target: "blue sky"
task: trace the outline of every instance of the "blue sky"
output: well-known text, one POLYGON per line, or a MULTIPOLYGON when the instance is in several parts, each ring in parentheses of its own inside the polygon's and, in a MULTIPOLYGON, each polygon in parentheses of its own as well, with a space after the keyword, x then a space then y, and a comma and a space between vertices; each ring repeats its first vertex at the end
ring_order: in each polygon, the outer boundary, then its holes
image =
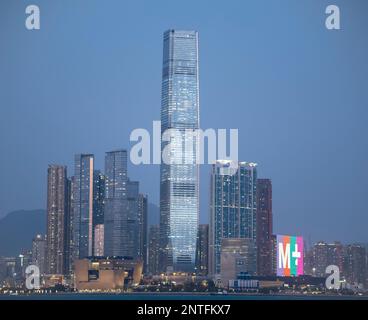
MULTIPOLYGON (((25 1, 3 0, 0 5, 0 165, 2 172, 0 183, 0 215, 16 209, 44 208, 46 204, 46 170, 49 163, 67 164, 71 176, 74 153, 84 152, 95 153, 98 168, 103 169, 104 152, 121 147, 130 149, 129 134, 135 128, 152 128, 152 121, 160 118, 161 65, 162 61, 162 33, 169 28, 198 30, 200 39, 200 70, 201 128, 239 128, 239 156, 241 160, 258 162, 260 177, 271 178, 273 182, 274 228, 276 233, 297 234, 317 240, 367 241, 368 211, 366 203, 368 184, 368 125, 368 72, 367 1, 359 0, 207 1, 81 1, 25 1), (325 7, 330 4, 340 5, 342 30, 329 32, 325 27, 325 7), (30 31, 25 28, 25 7, 30 4, 38 4, 41 11, 41 31, 30 31)), ((159 190, 159 166, 129 166, 129 176, 140 181, 142 191, 148 194, 151 202, 158 204, 159 190)), ((208 216, 209 168, 204 166, 201 171, 201 221, 206 223, 208 216)))

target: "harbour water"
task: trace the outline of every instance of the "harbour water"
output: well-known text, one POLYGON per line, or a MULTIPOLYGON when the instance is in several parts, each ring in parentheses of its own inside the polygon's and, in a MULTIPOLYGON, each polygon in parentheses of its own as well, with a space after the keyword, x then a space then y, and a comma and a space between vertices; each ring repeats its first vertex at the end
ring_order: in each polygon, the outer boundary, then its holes
POLYGON ((56 294, 43 294, 21 295, 0 295, 0 300, 140 300, 144 301, 155 300, 177 300, 182 301, 205 300, 209 301, 214 300, 281 300, 359 300, 368 300, 368 296, 348 295, 343 296, 337 295, 277 295, 233 294, 195 294, 187 293, 189 294, 147 293, 122 293, 116 294, 112 293, 110 294, 106 293, 104 294, 98 293, 94 294, 72 293, 58 293, 56 294))

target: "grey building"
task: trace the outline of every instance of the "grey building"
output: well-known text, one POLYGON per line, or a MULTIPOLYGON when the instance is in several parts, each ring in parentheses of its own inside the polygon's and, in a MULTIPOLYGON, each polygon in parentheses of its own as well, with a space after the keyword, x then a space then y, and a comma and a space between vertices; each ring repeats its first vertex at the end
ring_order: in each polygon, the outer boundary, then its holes
POLYGON ((127 150, 117 150, 115 151, 107 152, 105 158, 105 191, 104 214, 104 254, 107 256, 123 256, 136 258, 138 255, 138 205, 139 183, 134 181, 129 181, 127 173, 127 150))
POLYGON ((256 226, 257 220, 257 199, 256 195, 257 179, 256 163, 243 162, 239 162, 236 170, 232 168, 237 167, 227 160, 219 160, 212 166, 211 181, 210 208, 209 250, 209 273, 213 277, 221 273, 221 268, 220 260, 221 254, 221 244, 223 239, 232 238, 244 238, 252 240, 256 244, 256 240, 257 230, 256 226))
POLYGON ((221 282, 224 287, 228 287, 230 280, 235 280, 242 277, 242 275, 254 275, 257 270, 257 265, 256 263, 257 255, 255 243, 252 239, 240 238, 226 238, 222 239, 221 254, 221 282))
POLYGON ((176 131, 173 135, 175 138, 168 142, 163 141, 161 145, 162 152, 167 151, 168 160, 160 166, 160 264, 162 272, 171 272, 175 271, 194 272, 195 268, 196 244, 199 216, 199 167, 196 162, 197 144, 196 138, 190 141, 184 136, 185 130, 195 130, 199 128, 199 79, 198 56, 198 35, 196 31, 169 30, 164 33, 163 48, 161 117, 161 132, 176 131))
POLYGON ((75 156, 75 162, 73 182, 73 199, 72 203, 73 215, 73 259, 80 259, 93 255, 93 194, 94 159, 94 155, 90 154, 79 154, 75 156))

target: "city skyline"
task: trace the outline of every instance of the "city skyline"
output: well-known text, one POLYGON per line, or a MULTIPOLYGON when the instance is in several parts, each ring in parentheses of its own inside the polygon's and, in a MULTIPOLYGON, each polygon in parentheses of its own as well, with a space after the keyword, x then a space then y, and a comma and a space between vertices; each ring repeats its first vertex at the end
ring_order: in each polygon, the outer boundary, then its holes
MULTIPOLYGON (((366 220, 361 200, 366 184, 365 172, 362 166, 367 154, 358 146, 365 142, 359 138, 365 136, 365 128, 360 120, 365 118, 365 111, 355 103, 360 100, 365 101, 359 76, 365 69, 360 64, 359 59, 366 49, 365 45, 352 65, 362 67, 357 76, 343 69, 344 81, 334 73, 332 67, 346 61, 338 49, 359 40, 359 32, 352 38, 351 33, 358 28, 360 15, 354 15, 355 20, 339 34, 329 35, 323 28, 319 29, 319 17, 313 18, 313 38, 303 36, 303 41, 298 42, 297 33, 308 36, 304 29, 308 19, 303 17, 300 21, 295 18, 302 8, 297 3, 287 9, 282 9, 271 4, 276 15, 287 16, 288 22, 279 26, 279 31, 284 31, 287 35, 276 37, 280 43, 272 42, 270 38, 271 34, 254 19, 248 20, 248 25, 240 19, 232 23, 221 21, 220 37, 215 36, 211 22, 198 22, 203 16, 204 9, 202 4, 192 18, 185 14, 182 18, 176 15, 143 34, 144 38, 153 50, 146 56, 138 52, 137 59, 142 58, 142 68, 147 68, 152 75, 138 80, 137 76, 131 73, 124 59, 120 63, 116 56, 112 57, 113 64, 120 67, 118 76, 112 70, 111 66, 102 60, 101 65, 107 67, 108 73, 100 72, 101 68, 97 65, 88 73, 93 77, 99 74, 112 90, 113 94, 112 98, 107 97, 107 91, 97 89, 97 103, 86 98, 87 89, 101 83, 88 80, 83 73, 89 65, 99 57, 98 51, 80 68, 75 69, 79 84, 85 80, 85 86, 81 86, 79 96, 71 86, 65 87, 55 80, 65 94, 61 97, 55 89, 40 96, 35 93, 31 94, 26 90, 29 83, 24 79, 19 85, 21 90, 25 90, 24 96, 30 97, 30 101, 39 101, 40 105, 32 105, 27 101, 4 94, 11 107, 7 114, 11 125, 18 123, 20 127, 31 128, 24 120, 18 118, 17 114, 27 115, 30 109, 35 113, 34 121, 36 126, 30 135, 35 144, 31 144, 21 129, 19 135, 24 141, 20 141, 14 134, 14 130, 4 124, 4 137, 8 134, 11 139, 27 152, 33 170, 29 170, 25 173, 20 169, 25 186, 30 186, 33 182, 32 188, 25 188, 29 194, 19 191, 17 201, 14 200, 14 182, 21 183, 17 170, 13 179, 4 177, 8 185, 1 185, 2 215, 14 209, 45 207, 46 199, 43 192, 46 178, 43 168, 49 163, 62 163, 72 168, 71 154, 87 151, 96 154, 97 167, 102 167, 102 148, 109 150, 122 145, 128 145, 129 127, 128 122, 135 127, 143 126, 149 128, 150 124, 146 119, 158 119, 159 96, 161 43, 162 31, 167 29, 167 25, 182 25, 199 30, 203 41, 201 53, 203 64, 201 68, 202 97, 204 101, 202 111, 203 124, 209 127, 230 127, 239 126, 241 137, 240 142, 241 160, 258 162, 263 177, 271 178, 274 185, 274 214, 276 218, 275 231, 281 234, 303 234, 308 241, 309 235, 315 242, 320 239, 333 240, 341 240, 345 242, 366 241, 362 225, 366 220), (84 130, 95 138, 90 140, 82 131, 77 130, 74 141, 66 130, 65 121, 73 110, 76 118, 69 123, 75 130, 74 121, 78 120, 80 125, 80 113, 87 110, 87 106, 95 111, 95 115, 85 114, 87 122, 99 127, 106 119, 101 110, 108 114, 116 114, 119 122, 118 138, 111 139, 112 133, 116 133, 117 123, 109 117, 112 126, 106 128, 105 134, 99 129, 98 136, 90 130, 84 130), (59 137, 54 145, 49 144, 39 133, 49 132, 54 137, 53 130, 47 130, 46 122, 50 114, 60 109, 60 104, 52 99, 51 95, 56 95, 64 104, 66 114, 56 119, 59 137), (284 70, 295 67, 298 72, 305 75, 305 79, 300 78, 300 85, 292 86, 293 80, 292 75, 287 77, 281 73, 281 67, 276 66, 277 77, 266 70, 278 59, 284 63, 284 70), (254 89, 263 84, 273 98, 273 104, 262 96, 256 101, 251 92, 247 91, 246 103, 240 104, 243 85, 254 89), (322 76, 321 82, 316 81, 316 87, 310 84, 316 78, 307 72, 307 68, 313 71, 313 63, 316 63, 313 45, 317 41, 321 45, 319 49, 321 61, 317 66, 322 76), (270 131, 245 121, 248 125, 241 124, 237 118, 246 119, 245 112, 271 126, 270 131), (233 87, 228 86, 220 77, 217 84, 210 76, 215 64, 227 80, 232 73, 236 80, 231 82, 233 87), (349 172, 342 170, 340 180, 332 176, 340 168, 336 159, 347 158, 353 163, 349 172), (148 97, 154 99, 154 106, 141 97, 134 101, 128 91, 138 93, 144 86, 148 97), (230 112, 217 117, 210 113, 213 105, 218 111, 220 105, 226 105, 230 112), (138 88, 135 92, 125 81, 125 68, 138 88), (225 49, 218 48, 226 43, 234 54, 234 62, 222 58, 229 57, 225 49), (348 194, 346 203, 338 203, 343 194, 335 186, 343 185, 348 194), (344 90, 347 98, 326 93, 337 87, 344 90), (285 44, 288 36, 307 51, 304 55, 298 47, 285 44), (131 109, 144 110, 148 117, 142 116, 142 120, 134 120, 136 113, 131 109), (302 94, 309 83, 308 91, 320 99, 313 100, 302 94), (283 56, 287 50, 291 50, 291 56, 299 57, 287 64, 287 55, 283 56), (268 48, 277 48, 272 56, 258 51, 268 48), (233 42, 241 34, 248 46, 233 42), (300 151, 297 142, 301 142, 308 152, 297 155, 300 151), (286 25, 290 25, 290 19, 295 25, 295 31, 286 31, 286 25), (252 132, 258 132, 257 137, 250 139, 244 138, 252 132), (291 100, 286 100, 286 89, 289 84, 293 90, 287 92, 291 100), (293 132, 299 141, 293 140, 287 132, 293 132), (235 24, 238 28, 234 34, 228 33, 235 24), (281 117, 290 116, 290 121, 284 122, 281 117), (255 27, 259 28, 259 39, 254 32, 255 27), (356 84, 354 88, 345 86, 349 82, 356 84), (307 128, 311 129, 312 138, 308 138, 307 128), (267 45, 261 41, 262 36, 269 41, 267 45), (259 68, 257 73, 252 66, 251 61, 259 68), (125 93, 126 98, 117 93, 118 89, 125 93), (33 146, 32 150, 24 146, 25 142, 33 146), (299 62, 306 62, 306 67, 299 66, 299 62), (47 146, 44 151, 40 149, 39 145, 47 146), (324 123, 329 123, 329 128, 324 129, 324 123), (274 141, 265 141, 274 135, 274 141), (304 118, 305 126, 298 118, 304 118), (301 172, 297 180, 295 172, 301 172), (314 172, 317 165, 319 176, 314 172), (302 97, 306 100, 299 101, 298 97, 302 97), (119 116, 125 111, 124 118, 119 116), (241 70, 234 68, 237 64, 241 70), (223 98, 217 93, 221 91, 223 98), (280 116, 273 111, 278 110, 280 116), (221 63, 216 64, 220 57, 221 63), (131 89, 123 90, 124 86, 131 89), (235 117, 238 112, 241 117, 235 117), (298 203, 304 203, 299 208, 298 203), (227 96, 229 103, 224 100, 227 96), (286 106, 282 109, 283 101, 286 106), (317 89, 317 82, 321 89, 317 89), (305 221, 307 216, 311 220, 305 221), (335 228, 328 228, 332 224, 335 228), (258 144, 266 147, 257 147, 258 144), (303 202, 306 197, 309 201, 303 202)), ((153 203, 158 204, 158 192, 149 186, 149 181, 158 178, 158 168, 148 169, 142 166, 132 169, 132 176, 139 181, 153 203)), ((22 70, 35 71, 34 66, 41 66, 41 83, 48 73, 41 62, 32 52, 34 37, 22 30, 15 28, 16 39, 23 40, 31 47, 28 67, 20 66, 22 70)), ((57 35, 60 29, 55 29, 55 25, 46 20, 39 34, 41 38, 51 34, 57 35)), ((19 161, 11 155, 15 151, 6 144, 2 144, 5 156, 2 161, 3 167, 9 167, 10 160, 19 161)), ((96 47, 87 40, 80 46, 76 45, 77 36, 69 39, 83 54, 96 47)), ((141 42, 127 39, 130 50, 126 54, 127 60, 142 46, 141 42)), ((207 222, 206 216, 207 206, 206 192, 202 192, 201 211, 202 222, 207 222)), ((81 37, 88 30, 75 27, 76 20, 71 18, 71 28, 81 37)), ((119 53, 128 47, 122 44, 117 47, 115 42, 107 38, 103 43, 110 43, 110 48, 117 48, 119 53)), ((203 167, 205 179, 201 179, 203 188, 208 189, 209 168, 203 167)), ((57 68, 56 73, 62 76, 73 75, 75 71, 67 68, 63 71, 57 68)), ((49 5, 42 3, 43 11, 47 15, 55 13, 49 5)), ((250 2, 247 12, 258 11, 261 6, 250 2)), ((56 61, 53 51, 49 59, 44 60, 52 67, 56 61)), ((99 16, 93 3, 88 9, 92 16, 99 16)), ((314 15, 321 8, 316 4, 311 4, 310 9, 314 15)), ((8 82, 1 78, 4 84, 5 92, 12 92, 8 82)), ((17 8, 17 3, 9 7, 10 13, 17 8)), ((236 2, 235 7, 245 9, 240 2, 236 2)), ((111 25, 107 24, 103 30, 105 35, 111 25)), ((173 12, 176 5, 171 5, 167 12, 173 12)), ((224 7, 225 14, 229 14, 230 8, 224 7)), ((92 128, 83 123, 81 129, 92 128)), ((15 45, 22 49, 21 40, 15 45)), ((10 46, 10 53, 17 47, 10 46)), ((77 56, 75 61, 80 61, 81 56, 77 56)), ((116 21, 113 13, 111 21, 116 21)), ((117 34, 118 29, 110 34, 117 34)), ((91 21, 87 17, 85 22, 91 21)), ((18 55, 23 56, 19 50, 18 55)))

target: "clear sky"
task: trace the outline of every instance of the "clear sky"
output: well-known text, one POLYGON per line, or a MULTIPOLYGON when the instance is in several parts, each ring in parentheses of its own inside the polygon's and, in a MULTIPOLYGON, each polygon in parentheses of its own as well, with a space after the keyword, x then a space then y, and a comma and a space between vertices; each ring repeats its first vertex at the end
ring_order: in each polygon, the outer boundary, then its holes
MULTIPOLYGON (((271 178, 273 182, 274 228, 276 233, 303 235, 314 240, 368 241, 368 169, 368 80, 368 0, 310 0, 168 1, 143 1, 1 0, 0 5, 0 149, 0 215, 16 209, 46 208, 46 172, 48 163, 67 164, 71 176, 74 153, 95 153, 98 168, 103 169, 104 152, 121 147, 130 149, 129 134, 135 128, 152 128, 152 121, 160 119, 160 103, 163 31, 170 28, 198 30, 200 39, 201 128, 239 128, 239 160, 258 162, 260 177, 271 178), (38 4, 41 11, 41 30, 31 32, 25 28, 25 7, 30 4, 38 4), (340 5, 342 30, 328 31, 325 27, 325 9, 328 4, 340 5)), ((148 194, 151 202, 158 204, 159 192, 159 166, 129 166, 129 176, 140 181, 142 191, 148 194)), ((201 171, 201 222, 208 221, 209 168, 205 165, 201 171)))

